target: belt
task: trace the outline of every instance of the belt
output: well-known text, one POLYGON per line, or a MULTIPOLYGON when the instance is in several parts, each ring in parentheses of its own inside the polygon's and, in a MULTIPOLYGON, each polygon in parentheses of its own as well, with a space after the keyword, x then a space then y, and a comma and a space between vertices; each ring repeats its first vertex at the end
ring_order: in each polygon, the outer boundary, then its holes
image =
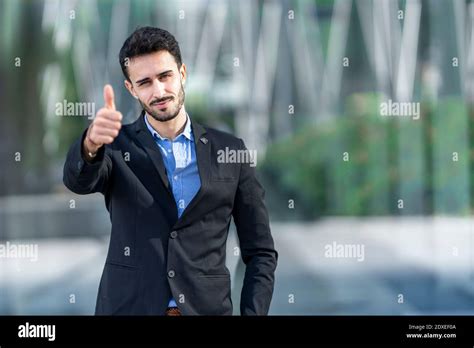
POLYGON ((165 316, 181 316, 181 313, 178 307, 169 307, 166 309, 165 316))

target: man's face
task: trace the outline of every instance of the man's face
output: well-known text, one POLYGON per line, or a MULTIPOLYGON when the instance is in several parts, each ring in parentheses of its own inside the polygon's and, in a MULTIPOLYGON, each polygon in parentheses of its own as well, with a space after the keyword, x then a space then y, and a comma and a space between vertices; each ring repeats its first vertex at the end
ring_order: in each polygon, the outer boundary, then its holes
POLYGON ((176 62, 173 56, 167 51, 160 51, 132 58, 129 62, 128 71, 131 82, 125 81, 126 86, 132 95, 137 98, 144 110, 157 121, 164 122, 174 119, 180 111, 184 103, 185 96, 183 84, 186 78, 186 68, 183 63, 179 70, 176 62))

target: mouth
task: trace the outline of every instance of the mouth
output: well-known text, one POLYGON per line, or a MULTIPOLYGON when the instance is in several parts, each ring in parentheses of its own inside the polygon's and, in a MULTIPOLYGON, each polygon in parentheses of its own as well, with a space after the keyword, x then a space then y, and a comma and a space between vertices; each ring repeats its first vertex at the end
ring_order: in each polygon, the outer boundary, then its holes
POLYGON ((168 100, 165 100, 161 102, 158 103, 156 102, 153 103, 150 105, 155 106, 161 109, 164 108, 166 108, 171 101, 171 99, 166 99, 168 100))

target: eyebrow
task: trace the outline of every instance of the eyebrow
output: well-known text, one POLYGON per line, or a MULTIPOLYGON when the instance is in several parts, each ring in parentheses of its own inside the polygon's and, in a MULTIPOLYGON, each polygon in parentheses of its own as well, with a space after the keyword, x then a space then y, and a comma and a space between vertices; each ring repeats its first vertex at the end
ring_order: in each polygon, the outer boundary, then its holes
MULTIPOLYGON (((151 79, 148 77, 145 78, 141 79, 135 82, 136 84, 140 84, 149 80, 151 79)), ((172 70, 169 70, 165 71, 157 75, 158 77, 162 77, 162 76, 167 74, 171 72, 172 72, 172 70)))

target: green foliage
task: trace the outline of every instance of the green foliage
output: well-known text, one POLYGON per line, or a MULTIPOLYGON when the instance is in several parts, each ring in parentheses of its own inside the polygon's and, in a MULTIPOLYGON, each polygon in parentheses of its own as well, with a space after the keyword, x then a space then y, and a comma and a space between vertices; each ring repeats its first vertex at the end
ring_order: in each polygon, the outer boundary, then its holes
POLYGON ((469 168, 467 145, 468 134, 465 102, 459 98, 447 98, 439 102, 434 108, 427 104, 421 107, 421 120, 393 117, 381 117, 379 111, 381 96, 376 94, 355 94, 348 98, 344 116, 302 128, 291 137, 270 146, 260 168, 266 186, 269 204, 279 217, 284 219, 299 218, 311 219, 326 215, 347 215, 430 214, 435 212, 460 214, 468 212, 469 198, 463 197, 463 192, 469 192, 468 172, 469 168), (295 200, 295 210, 288 209, 287 201, 291 199, 295 200), (398 207, 399 199, 403 199, 404 209, 398 207), (453 161, 453 154, 458 151, 458 161, 453 161))

